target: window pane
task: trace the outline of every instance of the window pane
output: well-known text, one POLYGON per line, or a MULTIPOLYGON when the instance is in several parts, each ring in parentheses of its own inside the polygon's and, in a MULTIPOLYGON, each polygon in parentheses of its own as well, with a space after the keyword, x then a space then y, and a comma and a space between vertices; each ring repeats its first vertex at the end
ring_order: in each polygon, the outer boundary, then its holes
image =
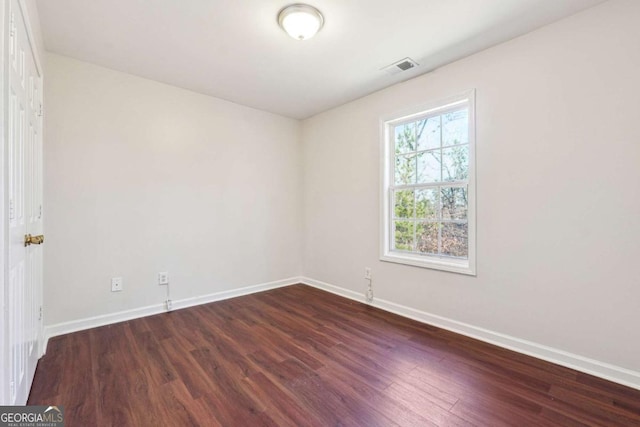
POLYGON ((411 154, 409 155, 402 155, 396 156, 395 175, 395 184, 398 185, 411 184, 415 184, 416 180, 416 154, 411 154))
POLYGON ((444 146, 461 144, 465 144, 469 142, 468 134, 469 130, 468 123, 468 108, 463 109, 447 113, 442 115, 442 145, 444 146))
POLYGON ((395 127, 395 150, 396 154, 400 154, 412 151, 415 151, 415 123, 408 123, 410 124, 400 125, 395 127))
POLYGON ((469 145, 464 145, 462 146, 455 146, 448 148, 442 150, 442 167, 443 181, 453 181, 466 180, 468 177, 469 149, 469 145))
POLYGON ((441 193, 442 219, 457 220, 467 220, 467 208, 468 202, 467 193, 467 189, 463 187, 442 187, 441 193))
POLYGON ((441 150, 435 150, 433 151, 428 151, 417 155, 417 167, 418 173, 417 175, 418 183, 424 183, 439 182, 441 179, 441 150))
POLYGON ((438 254, 438 229, 441 223, 418 223, 416 232, 417 246, 417 251, 423 253, 434 254, 438 254))
POLYGON ((442 230, 442 254, 444 255, 467 258, 468 256, 468 223, 444 223, 442 230))
POLYGON ((395 249, 399 250, 414 251, 414 223, 409 221, 395 221, 394 226, 394 235, 395 249))
POLYGON ((407 218, 409 219, 414 218, 414 190, 401 190, 395 192, 395 218, 407 218))
POLYGON ((435 189, 424 189, 416 190, 416 217, 419 219, 437 219, 438 205, 438 190, 434 188, 435 189))
POLYGON ((441 116, 421 120, 417 122, 416 132, 417 144, 417 151, 438 148, 440 147, 440 140, 441 126, 440 124, 441 116))

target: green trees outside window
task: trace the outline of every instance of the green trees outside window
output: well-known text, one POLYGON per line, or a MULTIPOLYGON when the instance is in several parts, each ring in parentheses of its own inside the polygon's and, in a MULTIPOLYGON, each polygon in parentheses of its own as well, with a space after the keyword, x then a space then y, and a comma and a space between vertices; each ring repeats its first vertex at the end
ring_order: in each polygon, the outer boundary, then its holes
POLYGON ((468 218, 469 140, 469 117, 468 106, 450 111, 394 126, 393 130, 394 140, 393 184, 390 189, 393 210, 392 221, 392 242, 394 250, 447 257, 468 258, 468 218))

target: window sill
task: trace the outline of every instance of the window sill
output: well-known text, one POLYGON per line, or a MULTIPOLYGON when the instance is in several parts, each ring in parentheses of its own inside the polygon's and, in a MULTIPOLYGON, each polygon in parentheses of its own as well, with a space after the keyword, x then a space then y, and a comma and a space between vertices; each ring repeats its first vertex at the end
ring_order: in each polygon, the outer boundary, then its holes
POLYGON ((446 259, 401 253, 392 252, 381 255, 380 260, 382 261, 403 264, 418 267, 438 270, 474 276, 476 275, 475 268, 468 260, 460 260, 446 259))

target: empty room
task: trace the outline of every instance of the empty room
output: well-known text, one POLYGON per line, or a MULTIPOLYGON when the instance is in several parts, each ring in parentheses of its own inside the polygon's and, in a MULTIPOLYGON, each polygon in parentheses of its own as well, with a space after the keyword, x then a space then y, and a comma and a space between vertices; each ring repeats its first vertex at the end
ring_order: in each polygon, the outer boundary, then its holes
POLYGON ((1 221, 0 426, 640 426, 640 279, 627 269, 640 262, 640 14, 639 0, 315 0, 302 3, 273 0, 3 0, 1 11, 1 221))

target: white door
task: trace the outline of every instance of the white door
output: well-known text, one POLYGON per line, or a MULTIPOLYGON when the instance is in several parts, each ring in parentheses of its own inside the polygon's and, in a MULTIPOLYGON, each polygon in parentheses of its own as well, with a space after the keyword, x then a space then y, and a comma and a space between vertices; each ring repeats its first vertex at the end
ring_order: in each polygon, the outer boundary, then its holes
POLYGON ((7 21, 5 38, 9 42, 5 58, 7 62, 6 112, 7 136, 6 159, 7 180, 6 184, 7 204, 8 240, 5 285, 7 289, 5 328, 7 334, 8 368, 8 405, 22 405, 26 403, 38 359, 41 354, 42 318, 41 306, 42 292, 42 195, 42 97, 42 81, 34 59, 25 23, 25 16, 17 0, 11 0, 8 5, 7 21))

